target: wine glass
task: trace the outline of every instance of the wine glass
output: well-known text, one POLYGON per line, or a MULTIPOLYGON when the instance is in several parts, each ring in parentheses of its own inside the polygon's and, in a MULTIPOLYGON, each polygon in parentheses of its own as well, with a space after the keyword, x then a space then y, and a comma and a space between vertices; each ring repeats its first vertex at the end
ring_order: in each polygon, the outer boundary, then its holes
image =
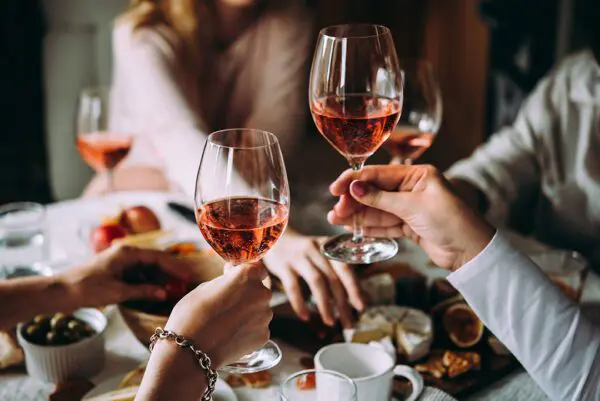
POLYGON ((78 108, 76 134, 76 145, 83 160, 98 173, 105 173, 107 178, 107 193, 114 192, 114 183, 113 170, 128 154, 132 145, 133 137, 131 133, 112 131, 109 125, 109 89, 102 87, 88 87, 81 91, 78 108))
POLYGON ((440 88, 432 66, 427 60, 400 60, 400 66, 404 73, 404 92, 403 111, 399 122, 383 146, 392 156, 391 164, 400 164, 411 165, 414 160, 422 155, 431 145, 436 136, 442 121, 442 100, 440 88))
MULTIPOLYGON (((196 180, 195 202, 196 206, 196 219, 201 232, 208 243, 221 257, 234 266, 241 264, 259 261, 275 244, 287 226, 290 203, 288 180, 281 150, 276 136, 268 132, 252 129, 228 129, 211 133, 205 143, 196 180)), ((276 365, 281 360, 281 352, 274 342, 270 341, 264 346, 233 364, 223 367, 221 370, 232 373, 250 373, 268 369, 276 365)))
MULTIPOLYGON (((351 24, 327 27, 321 30, 312 63, 309 88, 309 99, 312 116, 319 131, 336 150, 345 157, 359 180, 361 170, 365 162, 386 140, 396 125, 401 113, 403 94, 403 80, 391 34, 388 28, 379 25, 363 24, 351 24)), ((323 252, 328 258, 348 263, 357 264, 371 263, 391 258, 398 252, 398 244, 394 239, 365 237, 362 228, 363 215, 355 214, 353 234, 342 234, 327 241, 323 246, 323 252)))
POLYGON ((287 378, 280 388, 280 397, 282 401, 311 401, 315 400, 330 401, 357 401, 357 388, 355 383, 348 377, 340 373, 329 370, 319 370, 311 369, 301 371, 294 374, 287 378))

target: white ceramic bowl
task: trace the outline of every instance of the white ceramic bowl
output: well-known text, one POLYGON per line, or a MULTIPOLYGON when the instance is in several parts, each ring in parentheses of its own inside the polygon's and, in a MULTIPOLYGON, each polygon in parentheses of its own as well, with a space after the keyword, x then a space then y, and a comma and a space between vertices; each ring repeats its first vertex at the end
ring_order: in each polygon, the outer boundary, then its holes
POLYGON ((77 377, 87 378, 96 374, 103 368, 105 356, 103 334, 107 325, 107 319, 99 310, 90 308, 85 308, 75 311, 72 315, 89 324, 97 332, 93 336, 72 344, 58 346, 40 345, 29 342, 22 335, 23 324, 19 324, 17 331, 18 341, 24 351, 27 371, 30 376, 45 382, 60 383, 70 378, 77 377))

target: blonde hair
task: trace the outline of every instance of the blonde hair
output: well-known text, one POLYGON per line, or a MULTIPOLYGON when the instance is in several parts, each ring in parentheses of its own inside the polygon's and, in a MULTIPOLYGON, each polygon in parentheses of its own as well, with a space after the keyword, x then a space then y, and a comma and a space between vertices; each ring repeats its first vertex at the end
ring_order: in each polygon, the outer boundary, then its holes
POLYGON ((185 55, 192 62, 197 62, 196 57, 199 46, 208 44, 213 37, 212 22, 209 0, 131 0, 129 8, 119 19, 131 23, 134 31, 141 28, 149 28, 159 25, 164 25, 171 29, 180 41, 185 55))

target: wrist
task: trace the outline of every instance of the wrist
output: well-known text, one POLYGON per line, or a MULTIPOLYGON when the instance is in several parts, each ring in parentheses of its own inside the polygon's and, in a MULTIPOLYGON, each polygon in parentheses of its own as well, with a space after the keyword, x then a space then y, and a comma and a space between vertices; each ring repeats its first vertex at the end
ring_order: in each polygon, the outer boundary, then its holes
POLYGON ((460 250, 454 264, 453 265, 450 270, 454 272, 473 259, 483 251, 492 239, 495 233, 495 229, 488 223, 474 215, 472 215, 467 224, 462 224, 460 230, 461 235, 457 236, 459 240, 460 250))
POLYGON ((189 314, 183 310, 179 310, 177 305, 163 329, 172 331, 178 335, 182 336, 191 342, 200 350, 208 355, 211 360, 211 368, 216 371, 223 362, 216 351, 218 341, 214 341, 213 336, 207 336, 206 333, 207 326, 205 317, 203 313, 195 314, 193 319, 188 318, 189 314), (183 315, 183 319, 179 318, 183 315))
POLYGON ((207 381, 206 372, 200 367, 193 354, 189 350, 178 347, 173 341, 159 340, 154 347, 144 376, 152 379, 142 381, 138 395, 145 400, 168 400, 172 399, 197 401, 202 397, 207 387, 207 381))
POLYGON ((85 300, 84 292, 81 288, 81 281, 74 275, 68 274, 71 272, 64 272, 66 273, 59 274, 53 277, 53 282, 51 286, 56 292, 60 292, 60 302, 62 305, 61 310, 73 310, 82 307, 88 306, 85 300))

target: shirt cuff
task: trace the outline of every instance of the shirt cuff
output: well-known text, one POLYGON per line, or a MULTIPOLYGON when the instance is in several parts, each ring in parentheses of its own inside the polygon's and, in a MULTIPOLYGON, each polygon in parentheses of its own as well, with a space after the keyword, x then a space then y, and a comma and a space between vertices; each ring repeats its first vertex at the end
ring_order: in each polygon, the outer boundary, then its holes
POLYGON ((492 239, 480 253, 464 265, 454 272, 447 276, 447 280, 455 287, 461 287, 461 284, 468 282, 474 277, 485 271, 485 269, 490 269, 497 265, 500 260, 505 259, 509 253, 514 253, 514 248, 512 248, 507 238, 497 230, 492 239))

